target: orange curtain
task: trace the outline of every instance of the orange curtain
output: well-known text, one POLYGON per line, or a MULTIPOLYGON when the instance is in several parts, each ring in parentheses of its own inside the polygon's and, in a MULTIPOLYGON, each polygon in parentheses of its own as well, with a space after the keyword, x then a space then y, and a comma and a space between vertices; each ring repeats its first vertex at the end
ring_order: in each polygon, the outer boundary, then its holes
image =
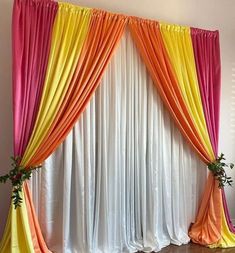
MULTIPOLYGON (((103 74, 113 54, 124 31, 126 25, 127 19, 123 16, 108 13, 103 11, 93 10, 90 23, 88 34, 77 65, 76 70, 70 83, 69 88, 65 96, 58 112, 45 138, 27 165, 39 164, 45 160, 60 144, 66 137, 84 110, 91 97, 99 84, 103 74)), ((34 208, 31 194, 27 184, 24 185, 24 190, 28 213, 29 222, 35 249, 40 247, 36 246, 39 245, 43 252, 47 252, 47 249, 42 245, 45 245, 40 229, 34 208)))
MULTIPOLYGON (((170 112, 182 133, 198 154, 205 163, 211 162, 211 158, 203 144, 194 122, 185 102, 175 71, 171 62, 163 41, 159 23, 155 21, 145 20, 133 17, 130 22, 129 26, 131 31, 132 36, 138 49, 157 88, 160 95, 170 112)), ((193 233, 190 234, 191 237, 195 238, 195 242, 206 245, 216 242, 221 238, 221 194, 217 183, 212 174, 210 174, 207 181, 206 187, 198 214, 196 223, 194 225, 193 233)))
POLYGON ((210 172, 206 183, 206 187, 201 201, 200 207, 197 214, 196 221, 192 226, 189 231, 189 235, 193 242, 203 245, 207 246, 211 244, 216 243, 221 238, 222 220, 222 200, 221 191, 218 185, 218 181, 215 178, 211 172, 210 172))

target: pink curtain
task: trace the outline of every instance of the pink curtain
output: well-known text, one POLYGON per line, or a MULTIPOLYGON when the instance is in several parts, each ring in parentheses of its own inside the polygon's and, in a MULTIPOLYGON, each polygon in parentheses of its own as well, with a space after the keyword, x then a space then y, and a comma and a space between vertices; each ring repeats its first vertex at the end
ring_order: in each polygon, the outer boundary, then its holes
POLYGON ((13 57, 13 97, 14 119, 14 156, 22 156, 25 150, 35 122, 45 76, 50 47, 50 43, 53 25, 58 6, 56 2, 48 0, 40 1, 27 1, 15 0, 13 8, 12 33, 13 49, 12 47, 13 57))
POLYGON ((191 28, 191 34, 193 46, 199 84, 202 101, 208 130, 213 148, 215 154, 218 155, 219 124, 220 104, 221 77, 220 51, 219 36, 219 31, 207 31, 200 29, 195 28, 191 28))
MULTIPOLYGON (((12 33, 12 39, 13 45, 12 49, 13 63, 13 87, 14 129, 14 156, 22 156, 25 150, 32 132, 38 110, 41 97, 42 89, 44 82, 49 54, 52 31, 53 25, 57 11, 58 5, 56 2, 50 0, 38 1, 29 1, 15 0, 13 8, 12 33)), ((41 243, 37 238, 42 238, 41 230, 31 226, 32 237, 35 245, 37 245, 38 252, 48 252, 46 245, 41 243)), ((32 216, 32 211, 27 200, 26 202, 29 214, 32 216)), ((35 227, 39 227, 37 219, 35 222, 35 227)))
MULTIPOLYGON (((220 105, 221 79, 220 47, 219 38, 219 31, 208 31, 200 29, 195 28, 191 28, 191 34, 193 45, 196 64, 198 78, 202 101, 207 125, 212 145, 216 156, 218 156, 219 125, 220 105)), ((231 220, 226 200, 224 189, 222 189, 222 193, 223 205, 227 223, 231 232, 235 233, 235 229, 231 221, 231 220)))

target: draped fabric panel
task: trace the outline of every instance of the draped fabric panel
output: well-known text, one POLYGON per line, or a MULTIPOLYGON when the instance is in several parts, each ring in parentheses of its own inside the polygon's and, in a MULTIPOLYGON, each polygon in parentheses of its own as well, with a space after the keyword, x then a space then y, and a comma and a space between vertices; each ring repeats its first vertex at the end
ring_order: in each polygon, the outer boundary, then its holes
POLYGON ((180 89, 175 71, 169 58, 161 33, 159 23, 155 21, 147 21, 136 18, 130 21, 129 26, 134 40, 142 56, 152 78, 163 100, 183 134, 198 153, 203 161, 210 162, 210 154, 208 153, 198 132, 189 110, 187 107, 180 89))
MULTIPOLYGON (((201 29, 191 28, 191 33, 198 76, 199 84, 207 126, 210 136, 211 142, 213 146, 214 151, 217 156, 218 152, 218 143, 219 121, 219 106, 220 102, 221 76, 220 53, 219 46, 219 36, 218 31, 213 32, 209 32, 201 29)), ((211 247, 230 247, 235 246, 235 241, 234 237, 235 229, 231 221, 226 201, 225 191, 222 188, 221 193, 222 191, 223 208, 221 214, 222 218, 221 231, 221 239, 216 243, 209 246, 211 247)), ((198 230, 199 232, 202 226, 197 226, 200 219, 200 214, 203 214, 203 209, 199 211, 197 220, 193 227, 193 231, 189 232, 193 235, 194 239, 198 230)))
MULTIPOLYGON (((31 146, 26 150, 26 154, 23 158, 22 163, 28 164, 37 164, 45 160, 63 140, 69 132, 81 114, 96 88, 122 34, 123 33, 126 21, 121 17, 104 12, 98 11, 93 11, 89 25, 89 32, 76 67, 72 76, 69 85, 66 78, 62 84, 66 85, 67 92, 61 91, 61 95, 57 99, 60 104, 62 94, 63 96, 63 102, 58 110, 58 105, 53 107, 48 107, 47 115, 48 113, 52 116, 49 126, 45 124, 45 120, 39 114, 38 118, 42 125, 38 128, 35 128, 35 135, 41 142, 37 150, 37 146, 33 146, 33 141, 31 146), (27 162, 27 154, 33 159, 27 162), (39 138, 40 133, 44 134, 44 139, 39 138), (55 117, 53 109, 58 113, 55 117), (41 131, 43 125, 45 127, 44 131, 41 131), (96 40, 93 39, 95 35, 96 40)), ((26 185, 24 190, 27 198, 29 214, 28 214, 30 222, 33 225, 30 227, 36 227, 36 235, 40 228, 37 221, 37 217, 34 210, 31 195, 27 185, 26 185)), ((78 9, 70 5, 60 4, 60 8, 64 15, 71 15, 77 17, 77 13, 81 13, 85 20, 89 16, 85 9, 78 9)), ((54 90, 56 87, 54 82, 52 82, 48 85, 48 89, 54 90)), ((55 100, 51 95, 51 90, 48 94, 53 104, 55 100)), ((40 113, 46 115, 44 110, 38 112, 40 113)), ((58 24, 61 22, 58 14, 58 24)), ((57 40, 55 40, 55 49, 57 46, 57 40)), ((58 76, 54 74, 54 78, 58 79, 58 76)), ((44 240, 41 236, 35 236, 44 240)), ((73 36, 76 37, 76 30, 73 36)), ((48 101, 44 103, 47 105, 48 101)))
MULTIPOLYGON (((37 114, 32 116, 33 120, 26 122, 34 125, 30 127, 31 135, 27 137, 27 146, 25 152, 22 151, 22 157, 21 165, 28 167, 34 165, 30 160, 33 158, 39 163, 45 160, 62 141, 73 126, 91 97, 96 88, 108 62, 114 51, 124 29, 126 21, 123 17, 111 14, 101 11, 97 11, 64 3, 57 4, 54 1, 44 1, 23 0, 25 12, 29 6, 38 6, 45 4, 44 8, 48 8, 50 10, 52 2, 58 7, 52 6, 56 13, 52 31, 50 51, 48 60, 43 88, 38 84, 36 91, 41 97, 34 101, 36 105, 33 105, 39 112, 33 111, 37 114), (50 138, 57 136, 57 142, 47 146, 47 152, 39 148, 45 141, 51 142, 50 138), (62 123, 63 127, 66 123, 70 126, 66 130, 59 124, 53 125, 57 116, 62 123), (60 112, 66 108, 69 112, 64 111, 62 118, 60 112), (53 131, 48 134, 51 126, 53 131), (76 91, 79 88, 80 97, 76 91), (94 41, 94 35, 97 35, 94 41), (80 82, 80 90, 78 82, 80 82)), ((4 235, 0 248, 10 251, 21 251, 25 253, 40 252, 49 252, 45 244, 35 212, 30 192, 26 183, 24 184, 21 196, 23 202, 26 202, 27 208, 23 208, 19 211, 11 207, 4 235), (23 226, 17 226, 31 233, 10 228, 15 223, 19 223, 22 219, 23 226), (18 234, 22 234, 22 238, 18 238, 18 234), (27 213, 22 212, 27 209, 27 213)), ((18 90, 17 99, 21 99, 21 91, 26 85, 17 79, 18 90)), ((32 19, 37 25, 42 17, 32 10, 32 19)), ((27 96, 25 97, 26 109, 21 113, 26 113, 31 105, 27 101, 29 98, 28 93, 30 89, 26 89, 27 96)), ((21 14, 22 10, 15 5, 15 15, 22 18, 21 14)), ((14 108, 15 110, 14 117, 18 117, 19 112, 18 109, 19 104, 15 103, 14 108)), ((23 31, 24 23, 19 21, 19 26, 15 32, 23 31)), ((34 24, 29 22, 25 34, 28 34, 34 24)), ((23 59, 32 68, 33 61, 29 62, 26 54, 23 59)), ((41 38, 46 33, 46 30, 42 30, 41 38)), ((14 66, 20 73, 24 70, 18 70, 18 64, 14 66)), ((25 132, 19 132, 21 136, 25 132)), ((27 78, 31 76, 26 73, 27 78)), ((15 125, 15 129, 20 126, 15 125)), ((22 116, 26 119, 26 115, 22 116)), ((17 120, 14 124, 18 124, 17 120)))
POLYGON ((211 161, 215 160, 215 156, 213 152, 205 120, 197 77, 195 62, 193 49, 190 32, 190 28, 176 25, 169 25, 161 24, 160 27, 161 34, 171 62, 174 70, 176 74, 177 80, 184 98, 186 104, 197 131, 202 142, 211 161))
MULTIPOLYGON (((218 153, 214 153, 207 128, 206 120, 204 116, 202 100, 201 101, 200 90, 197 75, 195 61, 192 41, 190 33, 190 28, 179 26, 162 24, 160 27, 162 36, 177 77, 183 96, 196 127, 200 137, 203 141, 203 145, 206 149, 212 162, 218 153)), ((221 235, 221 207, 222 209, 221 193, 217 182, 210 173, 207 183, 205 191, 198 214, 196 223, 194 224, 190 234, 191 237, 194 242, 200 242, 204 244, 209 244, 218 241, 221 235), (197 226, 199 226, 198 237, 196 240, 195 236, 197 226)), ((220 79, 217 79, 217 87, 220 83, 220 79)))
MULTIPOLYGON (((218 32, 210 32, 199 29, 191 28, 191 34, 196 66, 199 86, 205 118, 210 139, 216 158, 218 154, 218 145, 219 113, 220 91, 221 82, 219 46, 218 32)), ((210 184, 208 181, 205 192, 207 192, 203 197, 202 203, 198 212, 196 221, 189 233, 193 241, 197 242, 203 239, 205 233, 204 228, 216 222, 217 217, 221 217, 223 220, 222 208, 221 197, 221 193, 218 188, 218 184, 215 180, 212 175, 209 175, 210 184), (211 213, 209 217, 213 217, 213 220, 207 219, 210 222, 207 225, 205 210, 209 202, 214 203, 218 203, 221 205, 216 208, 217 213, 211 213), (212 195, 219 197, 219 199, 212 199, 212 195), (211 193, 217 191, 217 195, 211 193), (210 186, 214 184, 214 188, 210 186)), ((215 228, 211 226, 211 230, 216 232, 218 238, 221 238, 221 229, 217 232, 215 228)))
POLYGON ((211 248, 230 248, 235 247, 235 237, 234 232, 230 229, 227 218, 226 220, 226 216, 225 211, 226 211, 225 207, 221 209, 222 222, 221 225, 221 236, 218 242, 217 242, 208 246, 211 248))
POLYGON ((16 0, 14 1, 12 26, 13 46, 12 50, 13 58, 13 96, 14 116, 14 154, 17 155, 22 156, 25 150, 34 126, 37 114, 46 73, 46 71, 51 44, 51 34, 58 6, 56 2, 46 1, 38 1, 40 2, 16 0))
POLYGON ((40 104, 39 110, 33 132, 22 160, 22 164, 27 165, 34 165, 29 163, 31 158, 37 150, 40 145, 43 141, 58 112, 66 94, 70 86, 69 85, 73 77, 83 45, 87 35, 91 16, 91 9, 78 7, 66 4, 60 3, 56 17, 55 23, 52 34, 52 43, 50 52, 50 56, 47 68, 47 73, 40 104))
POLYGON ((206 178, 205 166, 189 147, 177 129, 161 100, 132 40, 128 30, 123 37, 119 47, 105 72, 102 82, 81 118, 63 144, 46 160, 43 170, 35 174, 32 183, 33 198, 43 232, 49 248, 58 253, 71 252, 133 252, 137 250, 152 251, 157 251, 171 243, 178 245, 189 242, 188 227, 194 219, 206 178))
POLYGON ((221 227, 222 221, 222 202, 221 189, 220 189, 217 181, 214 177, 210 171, 207 181, 200 207, 198 211, 197 217, 195 222, 192 226, 189 232, 189 235, 194 243, 198 243, 204 245, 210 245, 219 241, 221 237, 222 225, 221 227))
MULTIPOLYGON (((211 141, 215 154, 218 155, 218 143, 219 121, 219 113, 221 82, 221 70, 220 59, 219 40, 219 36, 218 31, 213 32, 209 32, 201 29, 195 28, 191 28, 191 34, 193 45, 198 77, 200 90, 207 126, 210 136, 211 141)), ((227 205, 224 190, 222 190, 222 195, 223 201, 224 211, 229 228, 231 232, 235 232, 235 230, 232 224, 227 205)))
MULTIPOLYGON (((19 157, 23 155, 33 129, 40 101, 43 85, 45 78, 49 54, 51 39, 51 34, 58 6, 57 2, 45 1, 25 1, 15 0, 13 6, 12 25, 13 48, 12 46, 13 66, 13 96, 14 118, 14 155, 19 157)), ((31 235, 30 225, 27 218, 27 204, 23 201, 21 208, 16 210, 11 206, 8 219, 3 237, 0 244, 0 251, 16 253, 21 252, 35 252, 31 235)), ((24 192, 21 197, 24 199, 24 192)), ((45 245, 41 246, 46 249, 45 245)))
MULTIPOLYGON (((149 71, 166 105, 178 123, 182 132, 200 155, 205 162, 214 161, 215 157, 206 126, 206 122, 203 113, 202 106, 196 73, 195 61, 193 53, 193 48, 189 28, 160 24, 154 21, 139 22, 142 20, 136 19, 130 24, 131 32, 149 71), (166 63, 168 67, 165 72, 161 79, 162 72, 165 69, 166 63), (173 91, 174 87, 178 87, 177 93, 173 91)), ((222 211, 222 203, 221 192, 218 187, 218 183, 210 172, 197 218, 197 222, 190 231, 190 235, 194 242, 206 245, 218 242, 221 237, 222 211)))
MULTIPOLYGON (((27 216, 27 209, 25 201, 24 202, 23 200, 21 207, 21 208, 15 210, 13 206, 14 205, 11 205, 7 222, 3 236, 1 240, 0 247, 0 252, 6 253, 8 252, 17 253, 30 252, 34 252, 34 246, 31 235, 31 232, 28 219, 27 216)), ((22 199, 24 200, 24 193, 22 193, 22 199)))
MULTIPOLYGON (((30 152, 32 157, 29 163, 32 164, 39 164, 45 160, 65 138, 72 128, 85 108, 95 90, 99 84, 101 78, 108 63, 109 62, 122 35, 126 24, 126 19, 119 15, 93 10, 88 34, 75 71, 72 80, 67 83, 69 87, 58 112, 54 119, 52 124, 47 132, 43 141, 38 148, 37 152, 33 156, 33 152, 30 152)), ((36 149, 32 144, 31 151, 36 149)), ((27 165, 27 156, 25 159, 27 165)), ((51 83, 53 87, 55 83, 51 83)))
MULTIPOLYGON (((40 105, 35 104, 35 108, 38 108, 39 113, 35 111, 36 115, 32 115, 33 119, 35 120, 34 129, 31 128, 32 133, 29 139, 29 135, 28 137, 29 144, 35 135, 36 126, 43 130, 43 126, 39 121, 40 117, 44 120, 43 123, 46 124, 50 119, 48 110, 48 105, 50 105, 50 109, 54 114, 56 109, 58 109, 58 99, 54 95, 56 94, 55 89, 48 94, 48 89, 51 79, 56 76, 57 80, 61 81, 59 84, 54 82, 54 89, 57 85, 57 92, 61 92, 61 86, 66 83, 67 78, 73 75, 72 70, 72 65, 66 64, 66 55, 75 67, 78 60, 79 54, 79 46, 81 50, 89 24, 86 13, 83 15, 81 7, 74 7, 78 11, 74 13, 71 9, 68 13, 68 6, 62 4, 58 7, 57 3, 53 3, 50 1, 41 1, 37 2, 33 1, 21 1, 27 5, 20 8, 25 11, 33 5, 35 9, 42 5, 41 8, 50 10, 50 5, 52 5, 54 10, 53 14, 55 17, 51 39, 50 53, 47 65, 45 78, 43 85, 42 92, 40 84, 38 85, 35 90, 39 89, 38 98, 40 102, 40 105), (74 41, 76 30, 72 34, 71 32, 74 27, 78 29, 83 34, 82 39, 79 37, 74 41), (42 107, 47 113, 47 120, 45 120, 45 114, 42 116, 42 107), (85 21, 87 28, 84 29, 83 24, 85 21), (47 104, 43 103, 47 98, 47 104), (50 102, 53 97, 53 101, 51 104, 50 102), (64 22, 67 16, 67 22, 64 22), (63 68, 64 64, 67 67, 63 68), (72 57, 76 58, 74 61, 72 57), (68 21, 74 21, 69 23, 68 21)), ((6 230, 6 234, 11 231, 12 235, 10 236, 15 240, 9 241, 2 241, 2 247, 12 251, 16 250, 17 253, 19 248, 24 252, 42 252, 49 252, 46 246, 36 217, 33 208, 32 202, 26 185, 23 191, 22 196, 23 202, 26 202, 27 208, 21 210, 27 210, 26 214, 12 208, 11 209, 12 224, 13 225, 23 219, 26 228, 30 227, 31 234, 27 233, 23 233, 19 230, 11 229, 7 226, 6 230), (33 243, 33 249, 31 248, 24 249, 21 245, 23 240, 26 244, 33 243), (26 236, 26 238, 17 238, 18 233, 26 236)), ((41 16, 31 10, 32 19, 36 24, 40 23, 41 16)), ((30 23, 25 31, 25 37, 34 27, 34 23, 30 23)), ((22 58, 31 68, 33 63, 29 61, 27 55, 23 55, 22 58)), ((22 17, 22 11, 15 5, 16 16, 22 17)), ((17 82, 18 90, 24 89, 25 84, 19 81, 17 82)), ((46 14, 42 23, 42 27, 46 25, 49 20, 46 14)), ((20 116, 16 106, 16 112, 14 115, 16 118, 20 116)), ((41 32, 47 36, 46 30, 41 28, 41 32)), ((37 134, 36 137, 40 135, 45 134, 45 130, 37 134)), ((25 104, 26 108, 31 108, 31 104, 25 104)), ((23 29, 17 28, 16 35, 23 29)), ((16 94, 16 100, 22 97, 20 95, 16 94)), ((15 121, 15 129, 20 128, 15 121)), ((84 9, 84 12, 89 12, 89 9, 84 9)), ((28 146, 23 156, 28 152, 28 146)), ((23 26, 23 21, 18 23, 23 26)), ((26 101, 31 97, 26 97, 25 102, 26 101)), ((18 65, 15 65, 15 66, 18 71, 18 65)), ((42 34, 40 34, 40 38, 43 38, 42 34)), ((14 56, 18 59, 18 55, 14 56)), ((28 73, 25 74, 28 78, 28 73)), ((30 91, 30 88, 25 91, 30 91)), ((24 157, 22 162, 24 164, 24 157)), ((17 227, 21 228, 21 226, 15 226, 17 227)), ((32 101, 36 103, 38 101, 32 101)), ((11 225, 8 221, 9 226, 11 225)))
POLYGON ((205 117, 210 138, 214 152, 217 156, 218 152, 219 126, 220 102, 221 80, 220 48, 219 39, 219 35, 218 31, 213 32, 209 32, 204 30, 195 28, 191 28, 191 34, 197 72, 198 79, 205 117))

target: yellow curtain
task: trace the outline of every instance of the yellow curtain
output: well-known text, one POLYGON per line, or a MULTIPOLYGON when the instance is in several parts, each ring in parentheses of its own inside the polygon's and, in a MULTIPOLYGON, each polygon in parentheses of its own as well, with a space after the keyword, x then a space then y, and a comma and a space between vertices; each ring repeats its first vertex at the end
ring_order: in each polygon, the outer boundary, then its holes
MULTIPOLYGON (((222 224, 221 235, 221 239, 216 243, 208 246, 211 248, 226 248, 235 247, 235 237, 233 233, 230 230, 227 224, 226 217, 225 218, 224 208, 220 208, 222 209, 222 224)), ((233 248, 233 252, 235 251, 233 248)))
POLYGON ((27 210, 25 199, 23 191, 22 191, 21 195, 22 201, 21 208, 19 208, 15 209, 11 203, 11 205, 8 218, 3 237, 1 241, 0 248, 0 252, 3 253, 33 253, 34 251, 34 247, 31 235, 30 227, 28 219, 27 210))
POLYGON ((22 160, 22 165, 27 165, 28 161, 33 157, 34 153, 46 135, 48 130, 57 114, 61 104, 62 103, 74 74, 83 45, 87 35, 92 11, 91 9, 64 3, 59 3, 59 7, 56 18, 53 30, 51 48, 43 92, 36 123, 28 145, 22 160))
POLYGON ((183 96, 188 109, 195 124, 198 133, 202 142, 206 149, 208 154, 212 162, 215 158, 214 153, 212 147, 209 136, 205 119, 203 109, 198 82, 196 69, 193 49, 190 31, 190 27, 184 27, 176 25, 160 24, 160 28, 163 40, 176 75, 183 96))

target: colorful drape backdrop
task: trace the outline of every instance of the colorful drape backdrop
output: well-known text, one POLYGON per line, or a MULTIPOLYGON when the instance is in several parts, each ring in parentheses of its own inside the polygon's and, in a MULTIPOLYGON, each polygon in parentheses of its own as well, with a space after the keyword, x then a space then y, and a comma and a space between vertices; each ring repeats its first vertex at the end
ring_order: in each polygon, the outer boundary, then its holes
MULTIPOLYGON (((35 207, 44 237, 50 250, 57 253, 98 253, 127 253, 139 251, 144 252, 157 252, 171 243, 178 245, 189 243, 188 228, 195 217, 205 184, 207 172, 206 167, 179 131, 163 103, 131 37, 129 28, 123 35, 119 45, 93 97, 73 129, 56 151, 43 164, 43 169, 33 174, 30 184, 35 207)), ((180 253, 180 249, 175 250, 180 253)))
MULTIPOLYGON (((65 138, 80 116, 98 85, 114 51, 119 42, 125 28, 130 29, 134 41, 144 61, 156 87, 163 101, 183 134, 204 162, 212 162, 217 157, 219 118, 220 77, 220 64, 219 37, 218 32, 213 32, 173 25, 161 24, 156 21, 145 20, 72 5, 64 3, 58 3, 51 0, 15 0, 13 14, 13 59, 14 145, 15 155, 22 156, 22 166, 37 165, 44 161, 58 146, 65 138)), ((188 233, 194 242, 213 247, 228 247, 235 246, 234 230, 231 224, 226 203, 224 192, 219 189, 217 182, 210 173, 196 221, 188 233)), ((49 252, 43 239, 34 209, 29 189, 25 183, 22 195, 24 201, 22 207, 15 210, 11 205, 5 232, 0 247, 0 252, 49 252)))

